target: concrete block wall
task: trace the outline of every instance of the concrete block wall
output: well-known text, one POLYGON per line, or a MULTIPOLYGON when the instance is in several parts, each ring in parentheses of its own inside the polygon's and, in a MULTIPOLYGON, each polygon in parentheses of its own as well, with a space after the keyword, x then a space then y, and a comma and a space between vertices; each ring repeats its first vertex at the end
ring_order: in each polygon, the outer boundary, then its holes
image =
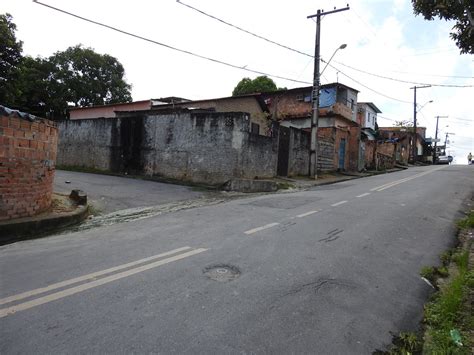
POLYGON ((301 176, 308 175, 309 169, 309 160, 310 138, 310 132, 308 132, 291 127, 290 130, 289 158, 289 167, 288 176, 301 176))
POLYGON ((0 220, 6 220, 23 217, 33 216, 50 208, 57 151, 57 129, 53 121, 37 118, 33 121, 20 117, 14 114, 0 116, 0 220))
POLYGON ((120 126, 120 121, 112 118, 102 118, 98 119, 72 120, 58 121, 59 136, 59 152, 56 163, 60 166, 71 166, 84 167, 101 170, 112 170, 112 154, 114 147, 118 146, 118 138, 120 126))
POLYGON ((117 119, 100 119, 65 121, 59 123, 60 139, 58 164, 66 166, 77 166, 107 170, 125 173, 158 176, 186 181, 216 185, 221 184, 232 178, 270 178, 276 174, 277 150, 277 139, 249 133, 250 116, 245 113, 191 113, 186 111, 165 113, 149 111, 137 113, 120 113, 117 119))

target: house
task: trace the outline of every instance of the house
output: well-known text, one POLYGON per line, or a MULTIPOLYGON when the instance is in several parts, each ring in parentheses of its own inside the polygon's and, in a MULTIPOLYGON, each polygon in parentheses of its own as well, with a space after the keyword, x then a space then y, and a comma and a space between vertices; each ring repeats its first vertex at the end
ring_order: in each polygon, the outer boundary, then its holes
POLYGON ((413 160, 413 146, 415 140, 416 148, 417 161, 426 161, 425 156, 427 156, 427 147, 428 143, 425 138, 426 131, 426 127, 417 127, 416 132, 416 141, 414 137, 413 127, 379 127, 379 135, 381 140, 388 142, 388 141, 396 144, 395 157, 396 162, 407 165, 408 162, 413 160))
POLYGON ((156 111, 159 110, 169 110, 175 108, 213 112, 244 112, 250 114, 250 132, 254 134, 269 136, 271 135, 271 122, 269 118, 268 109, 266 104, 262 98, 260 93, 244 95, 200 100, 188 100, 179 102, 163 104, 153 104, 152 109, 156 111))
MULTIPOLYGON (((359 157, 360 126, 357 122, 357 90, 339 83, 333 83, 321 86, 320 91, 319 129, 318 136, 329 140, 334 144, 332 164, 324 166, 318 161, 318 169, 327 170, 357 170, 359 157)), ((314 89, 310 86, 261 94, 267 106, 270 118, 279 122, 282 127, 292 127, 307 130, 311 130, 312 104, 312 91, 314 89)))
POLYGON ((141 111, 150 110, 153 106, 162 105, 191 101, 186 99, 177 97, 167 97, 165 98, 144 100, 125 103, 121 103, 83 107, 79 107, 69 108, 69 117, 71 120, 82 119, 109 118, 115 118, 116 116, 115 112, 141 111))
POLYGON ((376 129, 377 117, 377 113, 382 113, 373 102, 359 102, 357 105, 357 121, 363 130, 369 130, 373 133, 375 133, 376 129))

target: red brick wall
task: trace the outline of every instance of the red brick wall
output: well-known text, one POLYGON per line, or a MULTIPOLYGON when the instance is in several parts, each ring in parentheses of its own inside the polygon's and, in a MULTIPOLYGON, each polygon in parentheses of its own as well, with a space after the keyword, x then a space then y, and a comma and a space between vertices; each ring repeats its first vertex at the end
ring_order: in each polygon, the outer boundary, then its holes
POLYGON ((0 220, 5 220, 35 215, 48 209, 51 205, 52 186, 54 177, 57 148, 57 129, 53 121, 37 118, 34 122, 14 116, 0 116, 0 220))
POLYGON ((346 147, 348 151, 349 159, 348 169, 351 171, 358 171, 359 158, 360 142, 360 131, 361 131, 360 127, 350 127, 349 130, 348 141, 346 147))

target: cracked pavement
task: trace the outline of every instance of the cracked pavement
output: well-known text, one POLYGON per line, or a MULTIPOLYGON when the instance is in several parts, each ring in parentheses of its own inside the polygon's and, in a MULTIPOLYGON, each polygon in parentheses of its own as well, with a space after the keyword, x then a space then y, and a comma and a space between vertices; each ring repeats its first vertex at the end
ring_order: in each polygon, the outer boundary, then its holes
POLYGON ((7 245, 0 248, 0 268, 2 272, 0 295, 0 353, 257 353, 368 354, 391 343, 391 333, 416 329, 421 318, 424 302, 432 290, 419 276, 422 266, 437 264, 439 254, 454 243, 454 222, 474 189, 472 167, 451 165, 443 167, 416 167, 403 171, 344 182, 331 186, 279 194, 251 196, 157 214, 150 213, 143 218, 7 245), (240 272, 226 279, 225 274, 233 269, 240 272), (205 270, 212 270, 214 279, 209 278, 205 270))

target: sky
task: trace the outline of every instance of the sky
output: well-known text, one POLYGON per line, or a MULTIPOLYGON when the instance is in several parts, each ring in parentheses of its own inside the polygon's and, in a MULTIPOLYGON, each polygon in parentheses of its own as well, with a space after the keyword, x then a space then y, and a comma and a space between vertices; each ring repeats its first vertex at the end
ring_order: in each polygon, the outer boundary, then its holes
MULTIPOLYGON (((441 20, 427 21, 413 14, 410 0, 359 0, 349 2, 350 10, 324 16, 321 22, 321 57, 327 61, 342 43, 348 46, 337 52, 321 78, 322 84, 338 81, 359 91, 358 102, 373 102, 382 112, 378 117, 379 126, 393 126, 396 120, 413 120, 413 84, 377 77, 382 76, 398 80, 420 83, 450 85, 469 85, 473 87, 461 88, 434 86, 417 90, 417 125, 427 127, 427 137, 435 137, 436 116, 449 116, 439 119, 438 135, 443 145, 448 132, 448 153, 454 156, 455 163, 466 164, 468 152, 474 153, 474 55, 460 54, 449 34, 454 23, 441 20)), ((10 13, 17 28, 17 38, 23 41, 24 55, 44 57, 78 44, 92 48, 97 52, 114 56, 124 65, 127 82, 132 85, 132 97, 136 100, 175 96, 191 99, 203 99, 230 96, 234 87, 244 77, 255 78, 257 74, 178 52, 165 47, 121 34, 55 11, 28 0, 1 0, 0 13, 10 13)), ((309 84, 273 78, 278 87, 292 88, 311 85, 313 76, 313 58, 275 45, 218 22, 173 0, 137 0, 133 1, 111 0, 41 0, 46 4, 174 47, 245 68, 304 82, 309 84)), ((182 2, 249 31, 291 48, 310 55, 314 54, 316 21, 306 18, 320 10, 346 7, 347 1, 331 0, 259 0, 182 0, 182 2)))

